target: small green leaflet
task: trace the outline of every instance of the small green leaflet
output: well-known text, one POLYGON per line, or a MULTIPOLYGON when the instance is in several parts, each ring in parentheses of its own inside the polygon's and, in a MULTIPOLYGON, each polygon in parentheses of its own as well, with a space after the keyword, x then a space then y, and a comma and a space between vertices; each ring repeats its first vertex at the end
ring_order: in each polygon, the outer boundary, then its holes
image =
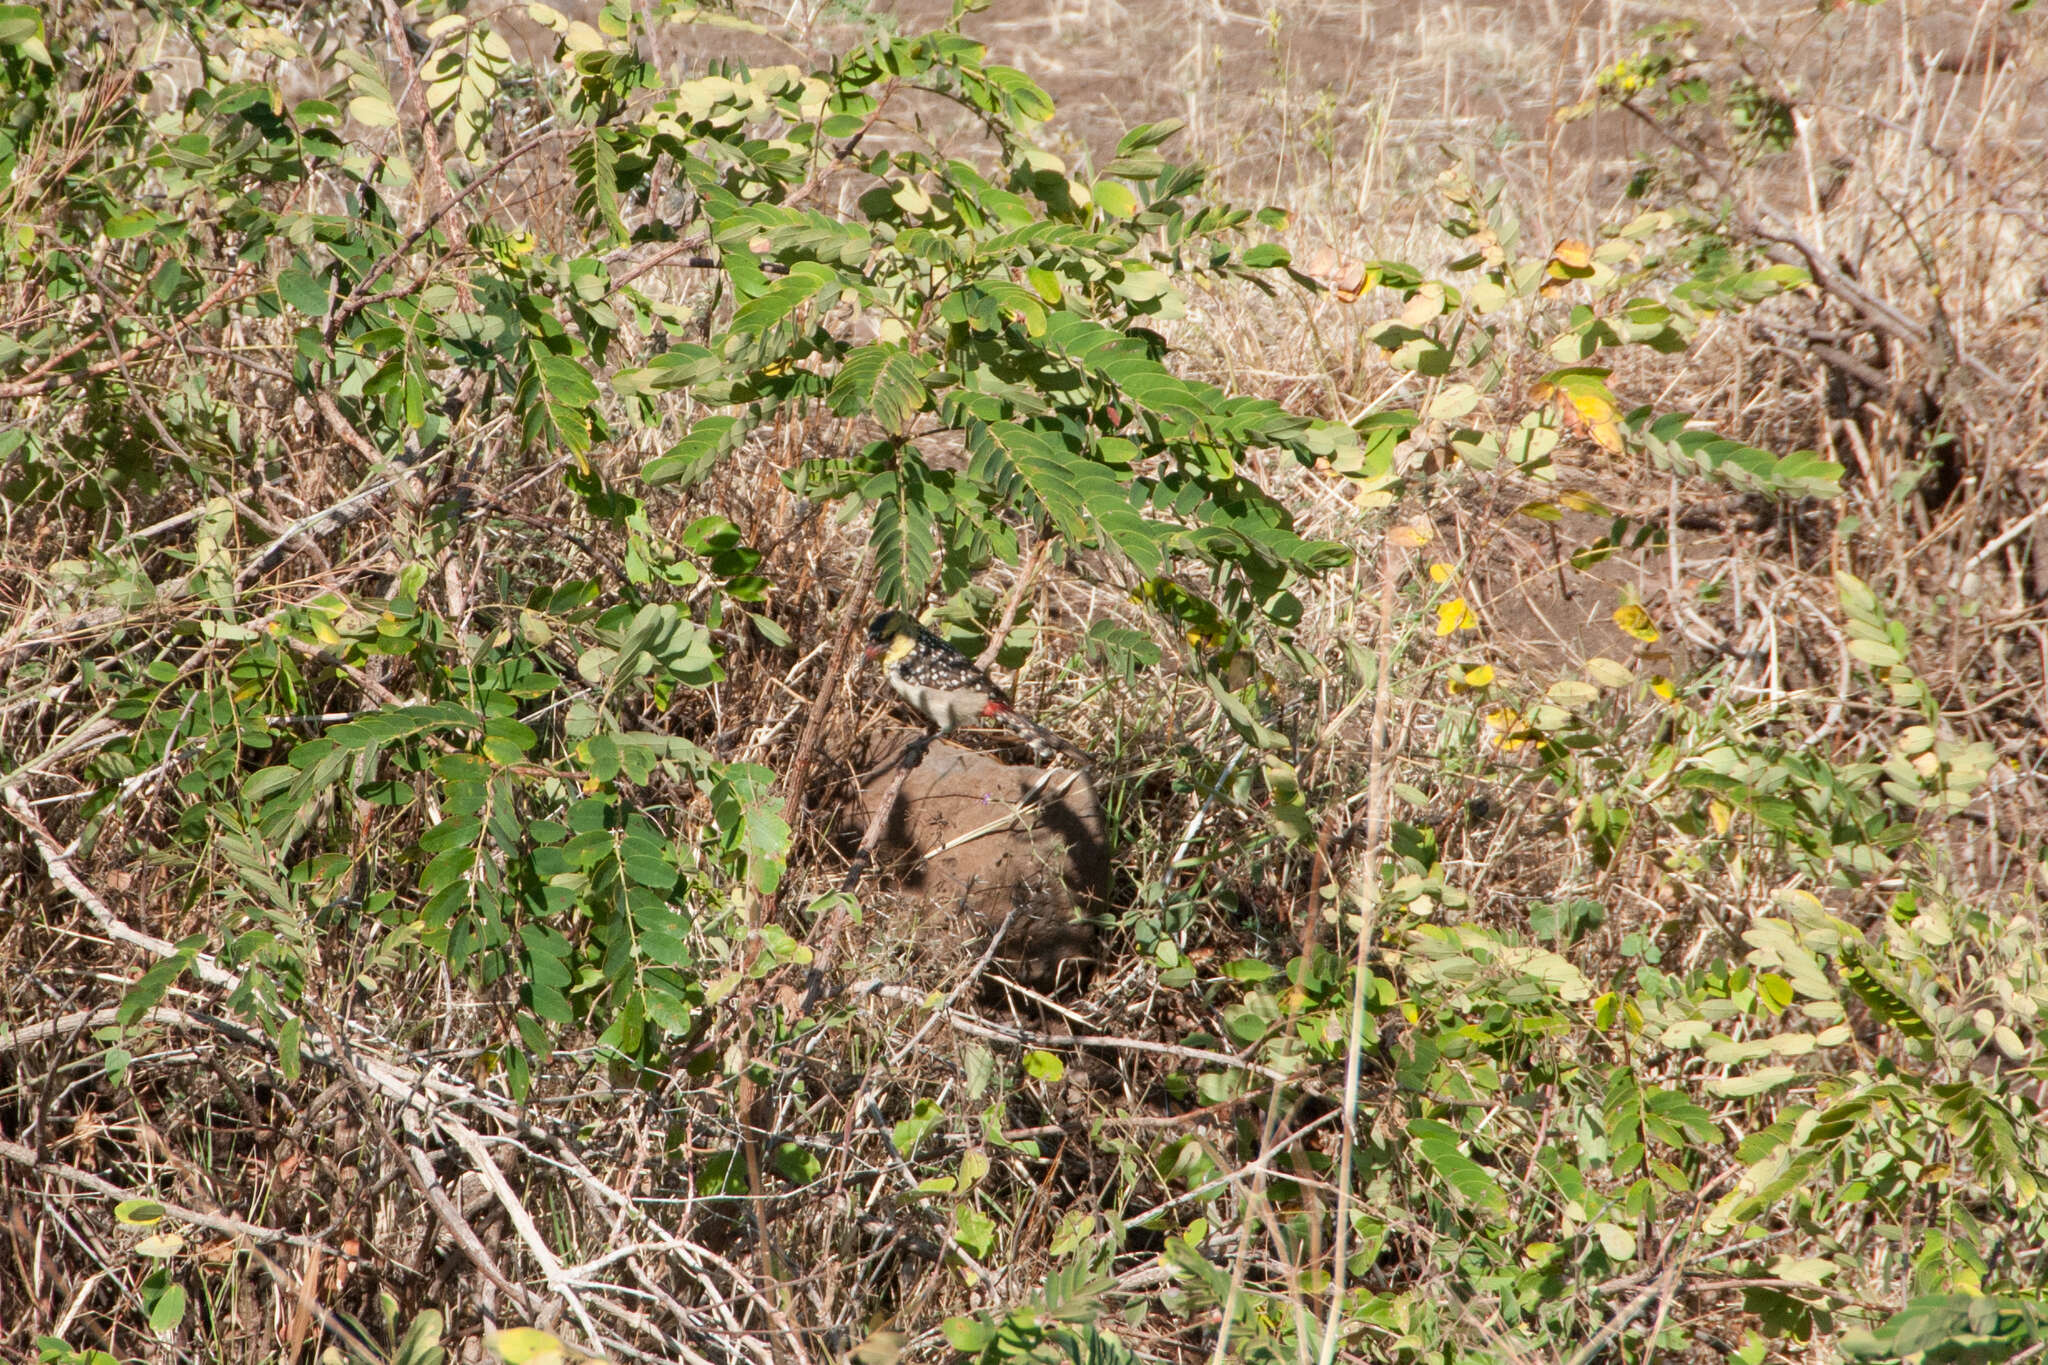
POLYGON ((675 482, 686 488, 708 473, 733 447, 736 429, 740 427, 739 419, 731 416, 706 417, 695 423, 683 439, 641 467, 640 478, 651 487, 675 482))
POLYGON ((592 448, 593 428, 589 410, 599 396, 595 383, 583 366, 571 357, 553 352, 537 337, 528 341, 532 366, 521 382, 520 405, 525 414, 524 433, 529 445, 543 439, 553 439, 572 452, 580 455, 592 448))
POLYGON ((725 352, 729 359, 744 347, 740 339, 762 337, 784 322, 806 302, 818 297, 821 307, 828 306, 837 296, 840 286, 837 276, 827 267, 811 262, 797 262, 786 277, 773 283, 765 292, 739 306, 732 320, 725 352))
POLYGON ((907 607, 921 601, 934 572, 937 545, 936 528, 940 515, 951 506, 950 496, 939 486, 913 450, 904 450, 898 469, 875 475, 862 490, 863 498, 874 506, 873 532, 877 567, 876 594, 881 601, 907 607))
POLYGON ((1444 1126, 1417 1119, 1409 1125, 1414 1151, 1469 1207, 1503 1217, 1508 1211, 1507 1195, 1488 1171, 1459 1150, 1455 1141, 1432 1131, 1444 1126), (1418 1128, 1432 1130, 1426 1135, 1417 1132, 1418 1128))
POLYGON ((897 344, 877 344, 860 347, 846 357, 830 388, 830 406, 837 415, 852 416, 866 411, 891 435, 904 435, 912 418, 929 404, 929 395, 922 378, 932 368, 928 362, 897 344))
POLYGON ((575 202, 575 209, 586 218, 600 220, 622 239, 628 232, 620 213, 617 178, 618 155, 604 129, 598 129, 586 140, 579 143, 570 150, 569 163, 578 187, 575 202))
POLYGON ((1930 1024, 1901 988, 1880 968, 1872 966, 1854 945, 1844 945, 1840 968, 1842 979, 1866 1006, 1906 1037, 1918 1041, 1932 1041, 1936 1035, 1930 1024))

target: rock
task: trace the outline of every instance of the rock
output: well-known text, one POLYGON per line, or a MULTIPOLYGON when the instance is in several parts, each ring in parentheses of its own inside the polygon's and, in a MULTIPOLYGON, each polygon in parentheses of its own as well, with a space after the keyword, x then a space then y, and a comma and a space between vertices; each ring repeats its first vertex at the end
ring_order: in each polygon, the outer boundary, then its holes
MULTIPOLYGON (((912 932, 938 946, 972 943, 978 954, 987 934, 1016 912, 996 957, 1015 980, 1041 993, 1075 986, 1095 960, 1094 929, 1077 916, 1099 904, 1108 889, 1106 822, 1090 778, 1074 770, 1005 764, 996 755, 937 740, 908 778, 876 853, 883 883, 931 913, 919 915, 912 932)), ((854 838, 868 827, 905 748, 921 736, 900 729, 873 737, 866 749, 870 767, 855 780, 854 838)))

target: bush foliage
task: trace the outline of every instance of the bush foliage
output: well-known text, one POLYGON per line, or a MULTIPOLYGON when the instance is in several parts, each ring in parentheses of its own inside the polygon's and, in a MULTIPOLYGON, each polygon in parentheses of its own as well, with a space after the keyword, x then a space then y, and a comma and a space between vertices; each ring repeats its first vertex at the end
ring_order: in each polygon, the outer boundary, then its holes
MULTIPOLYGON (((1532 244, 1505 186, 1465 159, 1440 170, 1428 260, 1297 260, 1287 211, 1232 204, 1161 120, 1091 154, 1054 155, 1047 91, 951 23, 911 37, 868 18, 822 64, 657 59, 677 33, 771 37, 737 12, 612 0, 593 13, 148 3, 0 7, 0 214, 12 327, 0 341, 0 504, 8 518, 0 746, 8 820, 7 1031, 0 1035, 1 1186, 64 1234, 8 1232, 23 1278, 0 1295, 9 1346, 50 1359, 293 1357, 306 1341, 365 1359, 439 1360, 444 1322, 517 1362, 573 1342, 616 1359, 1257 1359, 1572 1359, 1687 1351, 1761 1362, 1827 1343, 1857 1360, 1993 1358, 2039 1346, 2044 1145, 2032 1042, 2048 982, 2027 866, 1980 879, 1952 837, 2014 773, 1837 510, 1861 470, 1813 449, 1769 450, 1635 394, 1732 320, 1836 297, 1818 270, 1657 159, 1599 234, 1532 244), (920 959, 886 943, 888 890, 841 891, 825 775, 876 693, 847 679, 871 602, 917 609, 1010 666, 1066 652, 1067 718, 1104 736, 1118 859, 1094 983, 1020 1017, 976 1007, 982 962, 920 959), (1685 639, 1754 569, 1654 598, 1607 570, 1679 563, 1679 499, 1766 508, 1791 562, 1830 566, 1810 616, 1840 672, 1761 690, 1685 639), (1393 388, 1362 406, 1196 377, 1205 299, 1297 300, 1307 291, 1370 311, 1361 336, 1393 388), (1573 538, 1556 563, 1621 643, 1541 675, 1507 653, 1447 527, 1464 515, 1496 534, 1573 538), (1671 503, 1613 504, 1586 490, 1586 467, 1643 470, 1671 503), (1529 844, 1561 849, 1566 868, 1527 894, 1499 890, 1529 844), (851 961, 824 940, 851 913, 851 961)), ((1577 113, 1626 106, 1728 182, 1793 147, 1792 105, 1755 85, 1715 86, 1659 31, 1577 113)))

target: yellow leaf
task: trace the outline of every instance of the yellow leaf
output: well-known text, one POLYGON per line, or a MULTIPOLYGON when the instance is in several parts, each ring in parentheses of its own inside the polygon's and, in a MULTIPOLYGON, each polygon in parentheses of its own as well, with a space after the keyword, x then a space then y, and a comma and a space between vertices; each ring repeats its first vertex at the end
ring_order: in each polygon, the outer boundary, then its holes
POLYGON ((1462 676, 1450 679, 1447 684, 1447 689, 1451 695, 1457 695, 1486 688, 1495 680, 1495 669, 1489 665, 1478 665, 1463 671, 1462 676))
POLYGON ((1592 261, 1592 250, 1588 244, 1580 240, 1567 238, 1558 242, 1551 254, 1551 259, 1561 265, 1574 270, 1582 270, 1590 268, 1592 261))
POLYGON ((1588 387, 1575 387, 1567 393, 1572 406, 1589 425, 1613 421, 1617 414, 1617 410, 1609 394, 1601 390, 1588 387))
POLYGON ((890 1330, 878 1330, 848 1351, 848 1359, 858 1365, 896 1365, 908 1342, 907 1336, 901 1332, 890 1330))
POLYGON ((1440 604, 1437 611, 1438 617, 1436 636, 1443 637, 1460 630, 1476 629, 1479 623, 1476 615, 1464 599, 1460 597, 1440 604))
POLYGON ((555 1336, 535 1328, 515 1327, 485 1333, 484 1342, 486 1351, 506 1365, 566 1365, 567 1352, 562 1342, 555 1336))
POLYGON ((302 46, 283 30, 268 26, 258 26, 233 31, 233 39, 245 50, 291 59, 299 59, 307 55, 302 46))
POLYGON ((154 1225, 164 1218, 166 1211, 160 1203, 145 1198, 121 1201, 114 1210, 116 1221, 125 1225, 141 1227, 154 1225))
POLYGON ((1710 821, 1716 833, 1725 836, 1730 826, 1733 812, 1730 807, 1717 800, 1709 802, 1710 821))
POLYGON ((1618 627, 1634 638, 1645 643, 1652 643, 1660 638, 1660 633, 1645 610, 1640 605, 1629 603, 1616 608, 1613 614, 1613 620, 1618 627))
POLYGON ((1432 582, 1440 584, 1450 581, 1455 575, 1456 571, 1454 566, 1444 562, 1434 562, 1429 566, 1428 573, 1432 582))
POLYGON ((1522 716, 1513 709, 1503 706, 1495 706, 1484 713, 1482 719, 1486 727, 1481 741, 1490 743, 1503 752, 1513 752, 1526 746, 1531 741, 1518 735, 1524 729, 1522 716))
POLYGON ((394 127, 399 121, 398 114, 389 101, 365 95, 352 98, 347 106, 350 117, 356 121, 370 127, 394 127))
POLYGON ((1442 314, 1445 306, 1446 296, 1444 287, 1440 282, 1430 281, 1421 286, 1405 305, 1399 315, 1399 321, 1404 325, 1412 328, 1419 327, 1442 314))
POLYGON ((1598 445, 1611 453, 1620 453, 1623 449, 1623 440, 1619 424, 1611 420, 1592 423, 1589 427, 1589 434, 1598 445))
POLYGON ((1651 676, 1649 685, 1654 693, 1662 699, 1668 702, 1676 701, 1675 687, 1670 679, 1661 674, 1651 676))
POLYGON ((1593 495, 1577 490, 1566 490, 1558 495, 1557 501, 1562 506, 1573 511, 1597 515, 1610 516, 1614 515, 1614 511, 1593 495))
POLYGON ((176 1232, 165 1232, 146 1237, 134 1245, 133 1250, 139 1256, 161 1259, 174 1256, 185 1247, 185 1238, 176 1232))
POLYGON ((1434 537, 1433 528, 1425 521, 1419 519, 1392 527, 1388 533, 1391 543, 1399 547, 1412 549, 1419 548, 1429 543, 1434 537))
POLYGON ((1637 678, 1627 665, 1596 654, 1586 661, 1586 676, 1603 687, 1626 687, 1637 678))
POLYGON ((895 186, 890 196, 893 201, 908 214, 917 215, 929 212, 932 206, 932 202, 922 188, 907 179, 899 182, 894 182, 895 186))

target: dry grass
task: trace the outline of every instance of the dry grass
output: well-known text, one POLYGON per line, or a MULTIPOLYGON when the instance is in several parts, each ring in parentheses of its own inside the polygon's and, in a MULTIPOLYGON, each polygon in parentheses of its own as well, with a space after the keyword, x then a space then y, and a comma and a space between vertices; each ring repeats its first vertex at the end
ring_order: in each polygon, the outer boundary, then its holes
MULTIPOLYGON (((97 838, 61 856, 108 899, 102 916, 48 873, 95 737, 63 715, 64 697, 14 683, 2 704, 10 789, 32 790, 51 841, 17 820, 0 885, 0 962, 25 987, 3 1010, 0 1115, 54 1115, 53 1126, 7 1132, 3 1350, 24 1355, 42 1332, 154 1359, 305 1359, 333 1310, 373 1320, 377 1293, 471 1323, 537 1318, 641 1357, 812 1365, 891 1315, 917 1359, 943 1359, 942 1316, 1017 1302, 1044 1278, 1065 1215, 1139 1219, 1109 1300, 1152 1305, 1126 1336, 1148 1358, 1197 1360, 1212 1339, 1158 1300, 1158 1220, 1185 1187, 1123 1175, 1171 1136, 1222 1154, 1293 1124, 1299 1153, 1330 1156, 1329 1097, 1273 1115, 1190 1102, 1173 1075, 1229 1037, 1221 995, 1161 986, 1169 959, 1283 958, 1326 927, 1323 888, 1367 873, 1374 634, 1384 516, 1361 511, 1336 481, 1274 463, 1256 471, 1314 533, 1355 547, 1357 563, 1310 599, 1295 641, 1313 668, 1279 665, 1319 839, 1291 851, 1271 837, 1243 754, 1158 627, 1104 576, 1052 570, 1029 586, 1032 613, 1054 639, 1106 618, 1161 635, 1169 665, 1112 688, 1035 660, 1019 690, 1116 767, 1107 800, 1127 840, 1100 971, 1082 997, 1046 1003, 1012 982, 1001 1007, 972 1005, 1001 970, 975 948, 892 941, 886 901, 845 975, 858 983, 813 1028, 753 1031, 753 1013, 790 1005, 788 980, 745 981, 670 1073, 624 1076, 570 1049, 531 1106, 510 1106, 478 1060, 506 1026, 504 1002, 433 972, 356 988, 384 948, 369 936, 321 943, 336 983, 304 1076, 288 1083, 216 1015, 218 990, 175 990, 127 1088, 101 1087, 84 1040, 135 971, 109 920, 176 940, 217 908, 188 898, 220 872, 151 860, 171 816, 147 784, 97 838), (215 1292, 209 1339, 140 1337, 127 1242, 81 1194, 158 1188, 174 1188, 215 1292), (985 1059, 1058 1047, 1068 1076, 1019 1086, 991 1136, 941 1132, 908 1163, 888 1135, 923 1099, 967 1105, 985 1059), (985 1265, 913 1192, 931 1169, 992 1148, 987 1194, 1014 1218, 985 1265), (543 1245, 586 1250, 548 1286, 543 1245), (928 988, 953 993, 945 1028, 918 1008, 928 988), (765 1242, 747 1232, 750 1200, 767 1208, 765 1242), (735 1172, 750 1148, 770 1172, 735 1172)), ((966 25, 1049 87, 1063 110, 1052 143, 1073 159, 1102 154, 1131 123, 1176 116, 1227 194, 1290 207, 1292 246, 1440 268, 1456 255, 1432 190, 1448 156, 1504 181, 1532 249, 1629 217, 1628 179, 1651 152, 1765 248, 1803 241, 1854 291, 1817 290, 1708 322, 1685 355, 1628 361, 1616 391, 1774 451, 1813 447, 1851 469, 1839 504, 1777 513, 1756 499, 1692 508, 1666 476, 1579 450, 1562 477, 1647 520, 1704 519, 1637 577, 1702 671, 1701 708, 1768 703, 1816 749, 1845 756, 1888 743, 1899 713, 1850 689, 1830 571, 1884 581, 1953 734, 1997 746, 1998 774, 1945 839, 1958 901, 2031 896, 2048 824, 2048 146, 2048 48, 2035 17, 1897 3, 1869 12, 1744 2, 1702 17, 1698 47, 1770 88, 1800 92, 1802 150, 1736 174, 1716 142, 1675 149, 1626 110, 1556 122, 1669 6, 1608 3, 1305 4, 1258 15, 1217 4, 1004 3, 966 25), (1915 348, 1872 321, 1875 306, 1937 341, 1915 348)), ((1468 706, 1446 704, 1419 597, 1394 626, 1393 779, 1418 787, 1476 923, 1520 924, 1531 901, 1598 894, 1616 906, 1587 970, 1619 969, 1623 933, 1646 928, 1688 963, 1723 950, 1770 890, 1682 874, 1644 848, 1604 866, 1516 765, 1477 759, 1468 706)), ((682 702, 662 723, 727 757, 790 764, 858 570, 860 534, 792 501, 773 476, 849 433, 817 419, 785 424, 661 516, 666 533, 716 511, 761 547, 793 653, 738 635, 728 683, 682 702)), ((1245 291, 1200 296, 1173 340, 1201 377, 1343 419, 1427 401, 1429 384, 1390 367, 1364 335, 1387 301, 1245 291)), ((1489 657, 1533 691, 1624 640, 1545 615, 1559 543, 1513 523, 1523 484, 1449 471, 1417 506, 1488 620, 1489 657)), ((615 545, 585 546, 549 470, 527 469, 491 495, 525 520, 449 563, 450 600, 476 607, 500 572, 513 582, 615 572, 615 545)), ((58 561, 83 555, 97 528, 9 524, 0 590, 16 616, 0 645, 60 648, 58 561)), ((356 475, 287 392, 225 367, 292 471, 277 519, 333 503, 356 475)), ((872 680, 842 673, 818 742, 815 790, 843 779, 872 680)), ((820 818, 802 822, 781 922, 840 877, 844 852, 820 818)), ((1397 1228, 1371 1283, 1423 1294, 1428 1228, 1397 1228)), ((547 169, 495 192, 513 218, 561 218, 565 182, 547 169)), ((1525 348, 1476 418, 1512 423, 1545 360, 1525 348)), ((375 587, 390 566, 340 555, 285 589, 375 587)), ((1245 1273, 1265 1170, 1215 1254, 1245 1273)), ((1710 1328, 1734 1291, 1695 1286, 1672 1321, 1710 1328)), ((663 444, 656 431, 627 436, 606 458, 634 468, 663 444)), ((1255 1257, 1254 1281, 1284 1283, 1301 1268, 1255 1257)), ((1647 747, 1659 723, 1644 711, 1620 732, 1647 747)), ((747 929, 702 926, 708 957, 747 929)), ((374 698, 388 680, 351 678, 336 691, 374 698)), ((672 298, 689 308, 701 286, 678 271, 672 298)), ((723 40, 688 40, 664 57, 681 62, 723 40)), ((837 31, 827 15, 806 27, 820 51, 837 31)), ((1868 1302, 1897 1302, 1903 1286, 1871 1284, 1868 1302)))

